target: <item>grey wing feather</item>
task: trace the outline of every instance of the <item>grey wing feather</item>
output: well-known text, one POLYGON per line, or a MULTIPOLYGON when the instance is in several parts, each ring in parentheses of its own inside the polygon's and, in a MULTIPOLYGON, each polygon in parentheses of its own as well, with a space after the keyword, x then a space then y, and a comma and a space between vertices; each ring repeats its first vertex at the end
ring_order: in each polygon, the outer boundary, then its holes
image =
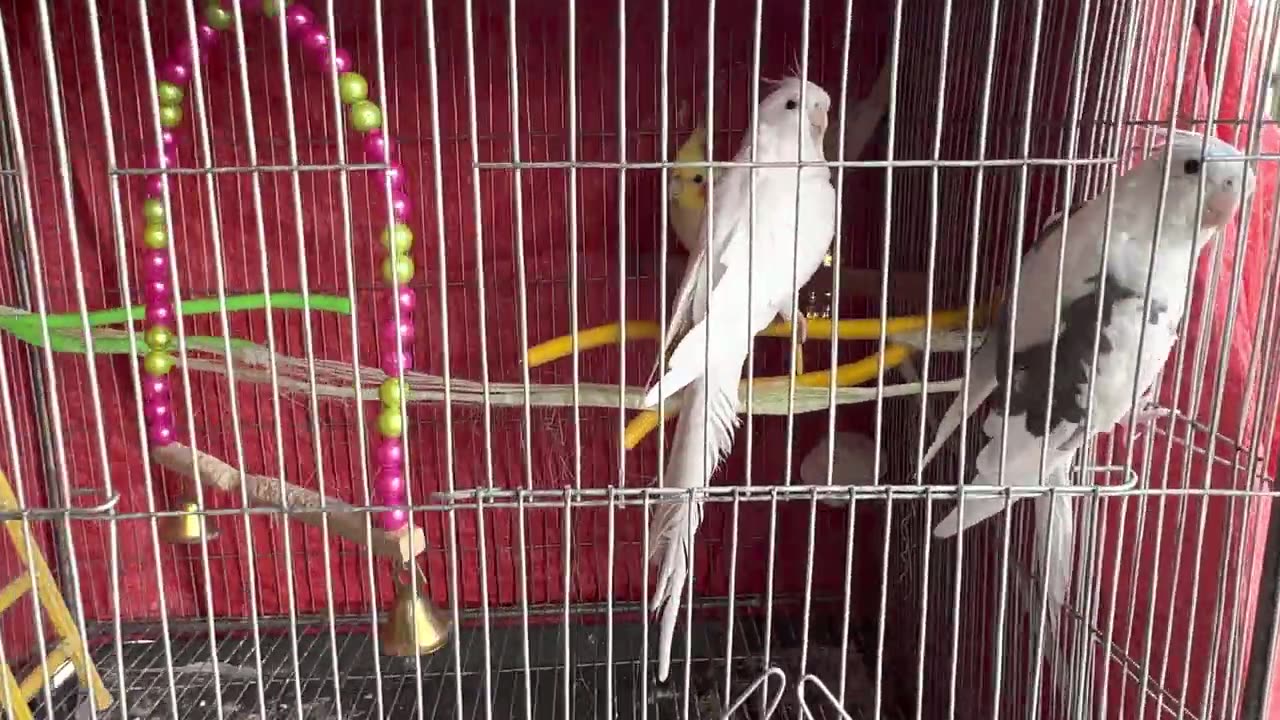
MULTIPOLYGON (((1054 303, 1045 301, 1043 293, 1056 287, 1059 251, 1063 242, 1061 213, 1057 213, 1045 223, 1040 239, 1023 257, 1017 297, 1016 333, 1011 330, 1007 303, 1001 308, 996 331, 974 355, 971 365, 969 403, 963 406, 961 395, 955 399, 938 425, 934 439, 916 472, 921 473, 951 435, 982 403, 998 387, 1001 376, 1007 369, 1008 353, 1047 341, 1055 331, 1054 303)), ((1087 241, 1068 243, 1063 258, 1063 306, 1093 289, 1087 278, 1096 270, 1097 256, 1096 245, 1087 241)), ((1087 234, 1091 218, 1081 205, 1071 209, 1070 234, 1087 234)))
POLYGON ((958 394, 936 428, 934 440, 926 452, 916 474, 922 474, 925 468, 951 435, 985 400, 997 386, 996 361, 998 354, 995 349, 1000 339, 994 336, 982 345, 971 358, 969 400, 967 405, 963 403, 963 393, 958 394))

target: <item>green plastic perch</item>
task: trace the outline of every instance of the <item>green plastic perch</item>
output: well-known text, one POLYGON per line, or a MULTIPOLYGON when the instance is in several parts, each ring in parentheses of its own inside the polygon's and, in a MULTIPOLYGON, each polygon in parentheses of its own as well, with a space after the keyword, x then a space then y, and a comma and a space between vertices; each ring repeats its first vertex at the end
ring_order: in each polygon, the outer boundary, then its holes
MULTIPOLYGON (((311 310, 350 315, 350 301, 344 297, 280 292, 280 293, 227 296, 224 304, 228 312, 265 309, 269 298, 272 309, 303 309, 309 304, 311 310)), ((77 312, 47 315, 51 349, 56 352, 85 352, 82 334, 83 316, 77 312)), ((35 347, 44 347, 40 316, 31 312, 2 309, 0 313, 0 329, 35 347)), ((87 313, 89 327, 95 327, 129 323, 145 317, 145 306, 136 306, 93 311, 87 313)), ((101 336, 94 333, 94 352, 98 354, 128 354, 130 350, 129 337, 101 336)), ((179 305, 179 313, 189 316, 219 312, 221 305, 217 297, 184 300, 179 305)), ((209 336, 186 336, 186 343, 190 349, 222 349, 224 338, 209 336)), ((145 353, 147 348, 140 338, 136 343, 139 353, 145 353)), ((232 338, 231 343, 233 348, 248 342, 232 338)))

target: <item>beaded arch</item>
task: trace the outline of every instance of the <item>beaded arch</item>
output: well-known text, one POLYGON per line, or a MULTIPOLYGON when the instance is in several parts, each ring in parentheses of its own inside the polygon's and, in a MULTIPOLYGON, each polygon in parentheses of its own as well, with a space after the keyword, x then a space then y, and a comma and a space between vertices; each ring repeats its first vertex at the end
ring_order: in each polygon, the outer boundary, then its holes
MULTIPOLYGON (((337 72, 340 98, 347 110, 349 126, 359 133, 364 154, 370 163, 387 165, 378 178, 390 181, 392 224, 380 234, 381 243, 386 252, 380 266, 390 313, 378 335, 390 347, 381 354, 380 367, 389 376, 379 387, 374 504, 393 508, 376 514, 377 525, 389 532, 402 531, 408 524, 403 465, 402 375, 412 367, 413 314, 417 303, 416 292, 407 285, 416 272, 410 253, 415 238, 408 222, 412 210, 405 169, 394 160, 392 144, 384 129, 383 112, 369 97, 369 82, 353 69, 352 54, 341 48, 331 48, 332 41, 310 9, 296 1, 284 8, 287 38, 301 47, 309 64, 328 72, 337 72)), ((166 225, 164 198, 169 176, 152 173, 145 182, 142 276, 147 350, 140 370, 149 443, 154 447, 168 446, 177 438, 169 374, 177 363, 172 352, 176 312, 170 280, 169 247, 171 240, 166 225)), ((195 62, 205 62, 222 35, 233 24, 234 14, 217 1, 207 4, 197 25, 195 48, 185 42, 156 68, 162 152, 148 151, 145 163, 148 169, 164 170, 174 166, 185 97, 195 62)), ((261 0, 264 14, 272 18, 280 11, 279 0, 261 0)))

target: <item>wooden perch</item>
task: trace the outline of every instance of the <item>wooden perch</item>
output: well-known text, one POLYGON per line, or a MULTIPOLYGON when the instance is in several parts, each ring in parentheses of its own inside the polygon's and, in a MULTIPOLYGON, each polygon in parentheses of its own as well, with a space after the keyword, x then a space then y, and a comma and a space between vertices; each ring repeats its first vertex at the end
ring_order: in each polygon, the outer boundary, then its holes
MULTIPOLYGON (((290 517, 308 525, 322 527, 322 517, 327 513, 329 530, 359 545, 370 545, 375 554, 407 564, 425 550, 425 536, 421 527, 414 528, 412 532, 391 533, 374 527, 367 531, 364 517, 355 507, 342 501, 324 497, 317 492, 284 482, 284 499, 281 498, 281 481, 277 478, 245 473, 243 477, 249 501, 255 506, 285 509, 287 500, 290 517)), ((217 458, 201 451, 194 451, 178 442, 151 450, 155 462, 187 478, 195 479, 197 463, 200 483, 227 493, 237 493, 240 487, 241 475, 240 471, 217 458)))

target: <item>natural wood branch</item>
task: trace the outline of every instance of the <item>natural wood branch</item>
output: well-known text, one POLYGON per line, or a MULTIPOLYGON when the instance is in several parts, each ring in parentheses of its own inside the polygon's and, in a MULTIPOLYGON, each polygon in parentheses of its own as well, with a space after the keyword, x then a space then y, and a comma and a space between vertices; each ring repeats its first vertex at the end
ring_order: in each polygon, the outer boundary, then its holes
MULTIPOLYGON (((287 503, 290 517, 308 525, 321 527, 326 514, 330 531, 359 545, 371 545, 374 553, 406 564, 425 550, 425 535, 419 526, 411 532, 392 533, 376 528, 368 529, 363 514, 349 504, 287 482, 283 482, 284 498, 281 497, 281 479, 246 473, 243 477, 248 498, 256 506, 284 509, 287 503)), ((152 449, 152 460, 174 472, 194 480, 198 466, 200 483, 224 492, 238 493, 241 482, 241 472, 219 459, 202 451, 194 451, 179 442, 152 449)))

